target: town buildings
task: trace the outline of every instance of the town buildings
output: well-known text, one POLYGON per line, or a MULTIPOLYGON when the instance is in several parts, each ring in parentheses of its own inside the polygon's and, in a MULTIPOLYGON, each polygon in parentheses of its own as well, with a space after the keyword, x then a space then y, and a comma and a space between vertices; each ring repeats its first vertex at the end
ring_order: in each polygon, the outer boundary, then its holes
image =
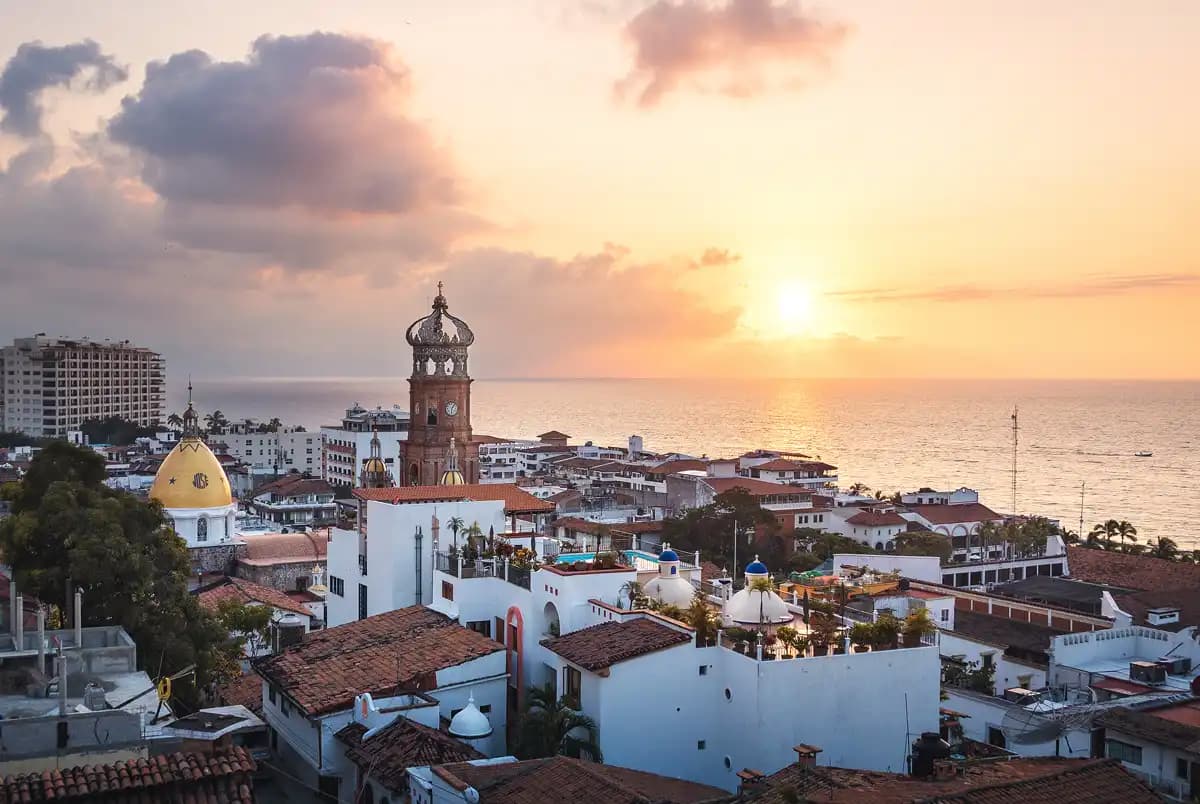
POLYGON ((238 461, 257 482, 264 476, 277 476, 293 472, 320 475, 322 467, 322 434, 308 431, 301 428, 282 426, 271 428, 256 425, 252 422, 233 423, 218 433, 210 433, 209 437, 216 449, 238 461))
POLYGON ((255 488, 250 494, 246 506, 249 513, 277 529, 327 526, 333 522, 337 506, 334 488, 323 479, 292 473, 255 488))
POLYGON ((19 339, 0 350, 0 429, 41 437, 65 437, 86 421, 116 416, 144 427, 162 422, 165 399, 165 362, 159 353, 123 341, 117 342, 54 338, 40 334, 19 339))
POLYGON ((382 408, 368 409, 356 403, 346 410, 340 425, 323 426, 320 431, 320 476, 333 486, 360 487, 363 466, 370 456, 372 439, 379 441, 380 457, 393 482, 397 482, 401 444, 408 436, 410 421, 409 410, 397 405, 387 409, 382 408))

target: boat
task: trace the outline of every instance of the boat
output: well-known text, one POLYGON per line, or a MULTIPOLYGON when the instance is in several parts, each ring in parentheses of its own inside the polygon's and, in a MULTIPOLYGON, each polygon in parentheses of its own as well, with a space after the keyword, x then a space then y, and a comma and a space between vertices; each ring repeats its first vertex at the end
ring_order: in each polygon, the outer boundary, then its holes
POLYGON ((1136 457, 1152 457, 1153 453, 1150 451, 1139 451, 1134 453, 1136 457))

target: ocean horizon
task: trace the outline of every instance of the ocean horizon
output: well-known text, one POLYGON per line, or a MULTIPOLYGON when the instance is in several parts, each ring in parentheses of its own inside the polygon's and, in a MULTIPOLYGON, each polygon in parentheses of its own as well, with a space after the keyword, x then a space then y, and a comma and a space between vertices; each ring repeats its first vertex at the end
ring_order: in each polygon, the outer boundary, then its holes
MULTIPOLYGON (((1012 410, 1019 409, 1017 512, 1050 516, 1077 530, 1082 500, 1084 531, 1105 518, 1127 519, 1139 528, 1139 540, 1168 536, 1184 547, 1200 546, 1188 523, 1200 509, 1190 494, 1200 481, 1200 381, 1172 380, 835 379, 559 378, 476 379, 472 391, 472 421, 475 433, 526 439, 553 428, 572 434, 572 443, 626 444, 629 435, 642 435, 647 449, 719 457, 761 447, 798 451, 837 465, 842 487, 860 481, 889 493, 923 486, 976 488, 986 504, 1002 514, 1012 511, 1012 410), (1152 458, 1135 457, 1139 451, 1152 451, 1152 458)), ((202 413, 219 408, 227 418, 279 419, 311 429, 338 422, 346 407, 407 405, 408 385, 405 377, 230 377, 195 380, 195 402, 202 413)), ((169 388, 169 411, 182 409, 187 390, 178 380, 169 388)))

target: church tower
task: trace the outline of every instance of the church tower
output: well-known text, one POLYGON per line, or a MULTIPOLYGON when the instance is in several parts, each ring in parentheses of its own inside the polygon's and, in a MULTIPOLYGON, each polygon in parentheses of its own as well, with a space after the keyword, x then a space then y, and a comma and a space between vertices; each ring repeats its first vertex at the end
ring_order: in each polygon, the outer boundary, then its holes
POLYGON ((466 483, 478 483, 478 446, 473 443, 470 419, 470 386, 472 381, 468 373, 468 349, 474 341, 474 335, 466 323, 450 314, 440 281, 431 314, 413 323, 407 330, 406 338, 413 350, 413 371, 409 379, 411 420, 408 438, 403 445, 403 462, 399 482, 408 485, 437 485, 447 470, 455 470, 466 483))

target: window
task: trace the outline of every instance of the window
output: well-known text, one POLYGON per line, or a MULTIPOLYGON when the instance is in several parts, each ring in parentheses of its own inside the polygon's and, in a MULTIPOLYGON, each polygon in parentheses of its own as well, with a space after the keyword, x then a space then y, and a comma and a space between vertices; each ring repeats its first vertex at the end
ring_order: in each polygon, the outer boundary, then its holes
POLYGON ((1000 748, 1006 748, 1006 739, 1000 727, 989 726, 987 730, 987 743, 1000 748))
POLYGON ((364 619, 368 616, 367 609, 367 586, 360 583, 358 586, 358 619, 364 619))
POLYGON ((479 711, 483 714, 490 714, 492 710, 491 704, 485 704, 478 707, 479 711))
POLYGON ((291 710, 291 706, 289 702, 286 698, 281 698, 280 702, 280 706, 281 712, 284 717, 290 717, 291 710))
POLYGON ((503 642, 504 636, 504 622, 501 617, 494 618, 495 628, 494 632, 496 636, 497 641, 503 642))
POLYGON ((944 608, 940 610, 940 620, 943 622, 948 622, 950 617, 950 608, 944 608))
POLYGON ((578 669, 568 666, 564 667, 564 695, 572 705, 573 707, 578 708, 580 704, 581 682, 581 673, 578 669))
POLYGON ((340 597, 344 597, 344 579, 330 575, 330 591, 334 594, 340 597))
POLYGON ((981 664, 982 668, 986 669, 992 667, 994 662, 994 653, 983 653, 981 656, 981 664))
POLYGON ((454 589, 453 585, 446 581, 442 581, 441 590, 442 597, 447 600, 453 601, 454 589))
POLYGON ((273 686, 268 686, 268 698, 270 703, 275 704, 277 699, 275 690, 273 686))
POLYGON ((705 750, 706 746, 706 740, 697 740, 697 750, 705 750))
POLYGON ((699 676, 706 676, 708 671, 709 666, 705 665, 699 665, 699 676))
POLYGON ((1111 739, 1106 740, 1106 755, 1110 758, 1115 758, 1128 763, 1137 765, 1141 765, 1142 759, 1142 747, 1111 739))
POLYGON ((491 637, 490 624, 486 619, 481 621, 470 621, 466 623, 467 628, 480 634, 486 637, 491 637))
POLYGON ((1176 776, 1181 779, 1189 779, 1189 765, 1188 760, 1181 758, 1176 758, 1176 776))
POLYGON ((196 531, 197 537, 197 541, 207 541, 208 535, 208 523, 207 518, 202 517, 197 520, 197 526, 196 531))

